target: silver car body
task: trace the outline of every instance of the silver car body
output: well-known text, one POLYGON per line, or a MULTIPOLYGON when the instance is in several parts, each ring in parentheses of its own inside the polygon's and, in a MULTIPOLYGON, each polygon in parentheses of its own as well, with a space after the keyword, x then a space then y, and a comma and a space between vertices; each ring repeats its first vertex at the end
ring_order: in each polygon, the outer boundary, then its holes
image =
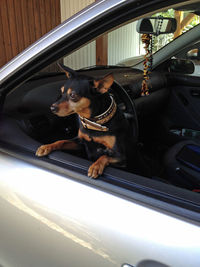
POLYGON ((13 266, 21 267, 34 266, 119 266, 127 262, 133 266, 147 260, 153 260, 165 264, 178 267, 189 266, 200 267, 200 230, 198 225, 166 213, 158 209, 154 209, 149 206, 123 198, 118 195, 110 194, 75 181, 40 168, 5 154, 1 152, 0 157, 1 170, 0 185, 0 197, 1 219, 0 235, 1 239, 0 246, 0 261, 2 267, 13 266))
MULTIPOLYGON (((178 216, 171 212, 164 211, 160 206, 158 199, 155 206, 151 205, 151 199, 146 196, 140 197, 139 193, 117 190, 114 185, 106 190, 100 188, 101 183, 97 180, 91 184, 87 184, 87 177, 82 176, 82 181, 75 180, 77 174, 69 171, 68 176, 59 174, 52 168, 46 169, 29 162, 18 155, 10 153, 1 147, 0 152, 0 164, 1 168, 0 179, 0 267, 12 267, 51 266, 86 267, 93 266, 97 267, 122 266, 165 266, 161 264, 177 267, 200 267, 200 230, 198 222, 185 218, 185 209, 179 208, 179 215, 182 211, 183 216, 178 216)), ((2 84, 25 64, 33 59, 44 50, 53 45, 64 36, 91 19, 125 1, 108 0, 110 1, 100 1, 68 20, 27 49, 0 70, 0 80, 2 84)))

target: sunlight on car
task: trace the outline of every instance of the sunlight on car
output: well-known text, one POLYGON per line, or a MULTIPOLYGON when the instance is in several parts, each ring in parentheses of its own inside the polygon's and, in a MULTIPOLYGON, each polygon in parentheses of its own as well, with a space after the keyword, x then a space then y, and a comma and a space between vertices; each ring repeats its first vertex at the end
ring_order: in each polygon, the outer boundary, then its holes
MULTIPOLYGON (((14 174, 13 171, 0 178, 6 187, 14 189, 14 194, 8 189, 9 194, 2 196, 5 200, 19 209, 43 223, 53 230, 89 249, 94 249, 91 244, 84 241, 79 237, 74 235, 62 228, 62 224, 59 225, 54 222, 54 216, 59 217, 63 220, 67 219, 72 223, 68 225, 69 229, 74 229, 74 225, 78 224, 79 229, 89 220, 91 224, 87 229, 81 229, 90 236, 90 227, 96 227, 100 224, 103 228, 107 223, 111 226, 110 231, 117 231, 122 234, 124 238, 131 235, 140 237, 150 241, 155 239, 156 242, 162 244, 164 239, 165 245, 170 244, 173 233, 180 234, 173 246, 185 246, 183 239, 187 239, 187 235, 190 235, 190 228, 194 226, 179 223, 178 228, 174 227, 176 225, 175 221, 180 219, 172 218, 163 214, 162 217, 159 212, 155 214, 152 210, 145 207, 142 208, 136 204, 126 200, 123 200, 118 197, 105 193, 71 180, 63 178, 59 176, 43 170, 39 170, 34 167, 26 167, 22 168, 16 168, 14 174), (130 206, 134 206, 134 210, 139 216, 139 220, 134 215, 129 213, 130 206), (104 218, 102 218, 100 210, 104 209, 104 218), (46 208, 51 216, 44 215, 46 208), (146 218, 153 218, 148 221, 148 227, 146 227, 146 218), (165 231, 166 227, 170 229, 170 233, 165 231), (153 234, 156 229, 158 235, 156 236, 153 234), (141 218, 144 225, 144 227, 141 227, 141 218), (120 210, 120 219, 119 221, 118 210, 120 210), (79 192, 78 195, 74 195, 74 192, 79 192), (30 199, 34 206, 30 205, 30 199), (182 231, 186 234, 182 237, 182 231), (17 175, 18 179, 14 179, 17 175), (156 220, 158 224, 154 224, 156 220), (67 194, 65 193, 67 188, 67 194)), ((199 242, 200 234, 196 226, 197 234, 193 241, 186 246, 196 246, 199 242)), ((98 252, 108 258, 107 254, 99 249, 98 252)))

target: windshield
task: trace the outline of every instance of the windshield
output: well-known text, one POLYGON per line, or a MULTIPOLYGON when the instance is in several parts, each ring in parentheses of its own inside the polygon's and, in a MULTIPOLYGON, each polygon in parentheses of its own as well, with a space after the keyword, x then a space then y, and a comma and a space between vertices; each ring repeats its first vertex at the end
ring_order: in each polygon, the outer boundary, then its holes
MULTIPOLYGON (((197 15, 193 13, 191 13, 187 11, 177 11, 173 9, 170 9, 165 12, 156 13, 151 17, 159 17, 159 16, 167 18, 175 18, 177 22, 177 28, 175 32, 173 33, 166 34, 162 34, 158 36, 152 36, 152 54, 153 54, 158 51, 169 43, 171 42, 187 31, 191 30, 194 27, 200 23, 200 16, 197 15)), ((137 43, 136 48, 132 56, 128 58, 129 57, 122 59, 118 62, 119 65, 124 66, 133 66, 135 65, 143 59, 146 52, 145 53, 144 45, 142 42, 141 38, 141 34, 137 33, 137 31, 134 32, 135 38, 135 40, 138 40, 138 45, 137 43)), ((137 25, 137 22, 132 23, 136 23, 137 25)), ((123 27, 127 27, 127 24, 126 26, 123 27)))
MULTIPOLYGON (((74 69, 78 69, 85 68, 93 66, 101 65, 106 66, 134 66, 144 58, 145 52, 144 45, 141 39, 141 34, 138 33, 136 29, 137 21, 134 21, 118 28, 98 38, 94 41, 81 48, 64 59, 64 63, 74 69), (100 52, 98 46, 98 42, 100 42, 100 52)), ((153 14, 156 17, 161 16, 165 17, 176 18, 177 22, 177 29, 175 33, 165 34, 160 35, 157 37, 153 37, 152 48, 152 53, 154 53, 185 32, 189 30, 195 26, 200 23, 200 17, 196 14, 185 11, 179 11, 172 9, 166 10, 168 11, 153 14)))
MULTIPOLYGON (((86 68, 97 67, 101 66, 101 68, 122 66, 126 67, 135 65, 143 60, 146 52, 143 45, 141 38, 142 35, 138 33, 136 29, 137 21, 135 21, 119 27, 101 36, 67 56, 63 58, 63 63, 71 68, 76 70, 86 68)), ((170 9, 163 12, 156 13, 151 16, 156 17, 160 16, 165 17, 175 18, 177 22, 177 29, 174 33, 166 34, 162 34, 158 36, 152 36, 152 53, 153 54, 171 42, 182 34, 191 29, 195 26, 200 23, 200 17, 194 13, 187 11, 181 11, 170 9)))
POLYGON ((157 37, 155 37, 154 47, 153 48, 153 52, 156 52, 167 44, 187 31, 191 29, 195 26, 200 23, 200 17, 197 15, 196 14, 184 11, 175 11, 174 9, 170 9, 165 12, 156 13, 154 16, 156 17, 161 16, 166 17, 175 18, 177 22, 177 28, 175 32, 173 33, 168 34, 160 35, 157 37))

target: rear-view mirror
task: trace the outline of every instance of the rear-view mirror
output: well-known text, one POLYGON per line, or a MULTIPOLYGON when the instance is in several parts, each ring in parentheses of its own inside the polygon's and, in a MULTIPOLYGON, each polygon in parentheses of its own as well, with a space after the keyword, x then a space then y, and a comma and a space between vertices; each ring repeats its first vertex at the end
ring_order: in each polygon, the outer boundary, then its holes
POLYGON ((144 18, 138 21, 136 28, 137 32, 143 34, 152 34, 158 36, 156 35, 164 34, 173 33, 176 31, 177 25, 176 19, 172 18, 158 17, 147 17, 149 18, 144 18))

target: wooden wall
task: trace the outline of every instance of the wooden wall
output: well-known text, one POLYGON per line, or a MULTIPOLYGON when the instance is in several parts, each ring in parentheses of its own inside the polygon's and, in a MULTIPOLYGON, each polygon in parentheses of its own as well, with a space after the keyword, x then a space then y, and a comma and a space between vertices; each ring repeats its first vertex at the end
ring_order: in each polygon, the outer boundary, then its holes
POLYGON ((23 50, 46 33, 56 26, 61 23, 60 8, 60 0, 0 0, 0 67, 3 65, 23 50))

